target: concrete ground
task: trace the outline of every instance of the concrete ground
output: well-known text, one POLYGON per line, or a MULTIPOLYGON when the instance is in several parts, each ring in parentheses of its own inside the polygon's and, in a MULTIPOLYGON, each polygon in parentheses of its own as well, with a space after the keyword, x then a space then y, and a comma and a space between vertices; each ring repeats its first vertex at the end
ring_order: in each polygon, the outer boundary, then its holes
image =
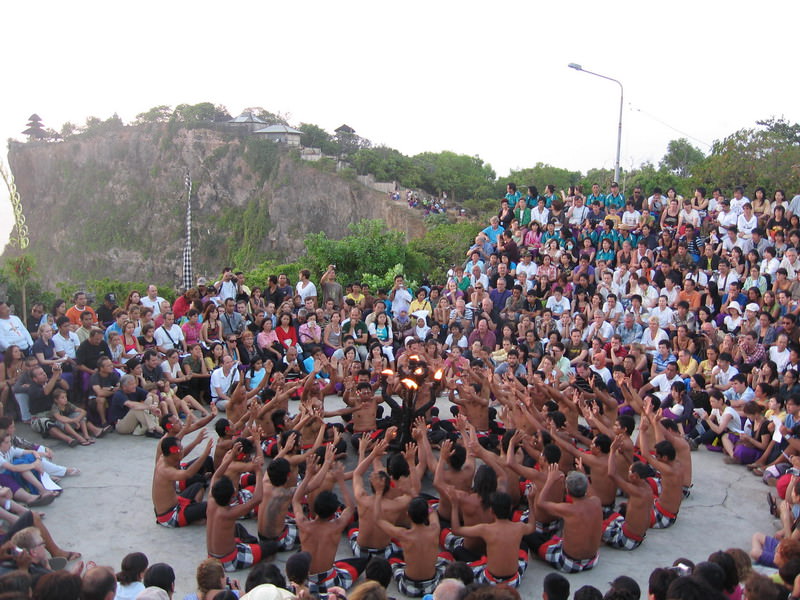
MULTIPOLYGON (((195 591, 195 568, 206 557, 205 530, 201 525, 180 529, 166 529, 155 524, 150 492, 152 472, 157 440, 111 434, 92 447, 71 449, 60 443, 53 443, 57 463, 81 468, 80 476, 64 478, 64 494, 44 510, 47 514, 45 522, 63 548, 82 551, 83 558, 118 569, 122 558, 129 552, 142 551, 148 556, 150 563, 168 562, 176 572, 176 598, 195 591)), ((586 573, 568 576, 573 591, 584 585, 593 585, 605 592, 610 581, 622 573, 635 578, 645 591, 649 574, 655 567, 670 566, 675 558, 683 556, 697 562, 705 559, 711 552, 732 547, 749 549, 751 536, 754 531, 773 532, 777 526, 767 510, 766 492, 770 489, 743 467, 724 464, 721 455, 702 450, 693 453, 695 482, 691 498, 684 502, 676 525, 666 530, 651 530, 644 544, 632 553, 603 547, 598 566, 586 573)), ((520 590, 523 598, 541 598, 543 577, 552 570, 542 562, 531 560, 520 590)), ((33 440, 40 437, 21 424, 17 434, 33 440)), ((337 398, 328 398, 325 408, 336 408, 342 402, 337 398)), ((340 545, 340 556, 351 556, 350 549, 343 541, 340 545)), ((389 592, 393 597, 403 597, 392 582, 389 592)), ((249 530, 255 534, 255 522, 245 521, 249 530)), ((236 576, 244 588, 246 572, 236 576)), ((277 560, 282 565, 288 555, 283 553, 277 560)))

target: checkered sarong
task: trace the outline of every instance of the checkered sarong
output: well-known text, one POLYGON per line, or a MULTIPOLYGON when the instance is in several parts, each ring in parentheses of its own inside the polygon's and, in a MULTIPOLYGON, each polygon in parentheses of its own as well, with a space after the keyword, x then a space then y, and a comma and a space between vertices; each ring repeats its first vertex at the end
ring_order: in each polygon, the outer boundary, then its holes
POLYGON ((551 535, 555 535, 559 533, 563 520, 557 519, 546 523, 538 521, 535 521, 535 533, 540 534, 551 535))
POLYGON ((313 597, 326 593, 330 587, 341 587, 345 589, 349 589, 360 574, 355 568, 343 561, 337 561, 330 570, 320 573, 310 574, 308 579, 309 583, 309 591, 313 597))
POLYGON ((240 541, 237 537, 235 550, 226 556, 218 557, 209 555, 210 558, 216 558, 223 564, 224 570, 229 572, 246 569, 252 566, 261 560, 262 554, 260 544, 247 544, 240 541))
POLYGON ((539 547, 538 552, 539 557, 557 569, 567 573, 576 573, 593 568, 598 562, 599 554, 589 559, 575 559, 566 555, 563 551, 563 540, 555 535, 553 538, 539 547))
POLYGON ((275 538, 267 538, 259 535, 260 542, 275 542, 279 544, 276 552, 283 552, 296 550, 300 546, 299 531, 293 519, 287 517, 285 521, 285 525, 281 535, 275 538))
POLYGON ((637 539, 631 536, 625 530, 625 518, 617 513, 605 520, 602 538, 603 542, 612 547, 627 550, 633 550, 639 547, 645 538, 637 539))
POLYGON ((441 553, 438 557, 435 567, 436 571, 432 578, 425 580, 416 580, 406 577, 405 572, 406 565, 402 552, 396 552, 389 558, 394 578, 399 590, 406 596, 416 598, 425 596, 427 594, 432 594, 441 579, 448 564, 452 561, 452 557, 447 558, 447 553, 441 553))
POLYGON ((384 548, 374 548, 359 546, 358 541, 359 528, 353 527, 348 532, 348 539, 355 557, 364 558, 380 557, 388 559, 394 553, 401 549, 393 541, 384 548))
POLYGON ((508 577, 497 577, 491 573, 486 565, 487 559, 485 556, 479 561, 469 564, 473 571, 477 582, 484 584, 493 585, 503 584, 515 588, 519 587, 522 576, 527 569, 528 561, 528 549, 520 548, 518 554, 518 567, 516 573, 508 577))
POLYGON ((677 519, 677 515, 665 510, 657 498, 654 502, 653 514, 655 518, 655 522, 651 527, 655 529, 665 529, 673 525, 677 519))

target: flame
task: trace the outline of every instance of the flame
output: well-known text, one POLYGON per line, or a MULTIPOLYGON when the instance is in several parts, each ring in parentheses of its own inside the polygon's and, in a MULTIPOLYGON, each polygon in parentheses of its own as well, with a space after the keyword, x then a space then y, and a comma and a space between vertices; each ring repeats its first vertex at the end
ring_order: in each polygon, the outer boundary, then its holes
POLYGON ((380 372, 382 376, 387 376, 387 377, 392 375, 395 373, 390 369, 386 369, 380 372))
POLYGON ((443 371, 444 370, 440 369, 436 371, 434 375, 434 380, 437 381, 441 381, 441 380, 443 376, 443 371))
POLYGON ((409 355, 409 360, 419 361, 419 356, 417 355, 411 355, 410 357, 409 355))
POLYGON ((423 373, 423 369, 420 367, 418 367, 414 372, 415 375, 422 375, 423 373))
POLYGON ((419 388, 416 382, 410 379, 401 379, 401 383, 411 390, 415 390, 419 388))

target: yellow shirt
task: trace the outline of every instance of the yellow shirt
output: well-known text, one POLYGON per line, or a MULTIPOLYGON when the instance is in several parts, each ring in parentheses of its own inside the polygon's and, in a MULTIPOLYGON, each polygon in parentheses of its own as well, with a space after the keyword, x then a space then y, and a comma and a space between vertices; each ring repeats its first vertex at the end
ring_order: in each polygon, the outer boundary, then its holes
POLYGON ((688 365, 685 365, 678 360, 678 370, 679 374, 685 377, 690 377, 697 373, 698 368, 698 364, 695 358, 690 358, 688 365))

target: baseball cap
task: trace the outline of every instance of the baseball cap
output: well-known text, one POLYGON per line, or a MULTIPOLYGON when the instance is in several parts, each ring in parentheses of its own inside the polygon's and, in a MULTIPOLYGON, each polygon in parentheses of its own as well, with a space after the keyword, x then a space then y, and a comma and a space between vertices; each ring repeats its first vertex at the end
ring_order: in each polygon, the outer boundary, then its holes
POLYGON ((105 295, 104 299, 111 302, 116 302, 116 295, 113 293, 109 293, 105 295))

